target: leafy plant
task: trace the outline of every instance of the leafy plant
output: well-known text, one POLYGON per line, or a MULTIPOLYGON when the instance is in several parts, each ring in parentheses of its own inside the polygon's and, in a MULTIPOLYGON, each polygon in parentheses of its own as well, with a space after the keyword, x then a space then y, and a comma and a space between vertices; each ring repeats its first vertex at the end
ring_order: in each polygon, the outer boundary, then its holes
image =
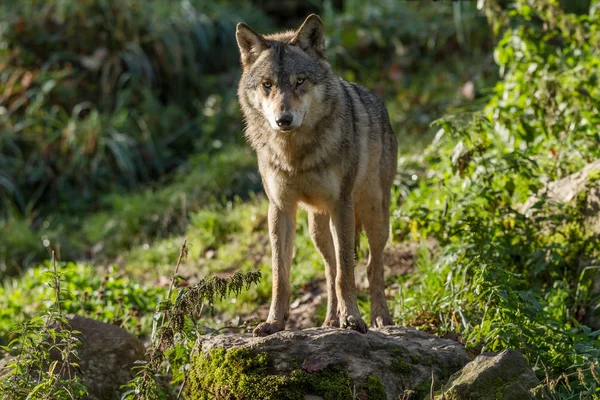
POLYGON ((596 242, 582 227, 582 214, 576 204, 552 205, 543 193, 547 183, 577 171, 588 162, 600 158, 599 136, 596 127, 599 121, 596 78, 599 72, 600 48, 597 41, 598 14, 578 15, 566 13, 555 0, 533 1, 519 0, 506 9, 486 1, 487 10, 501 37, 494 54, 503 78, 496 86, 485 108, 480 112, 455 113, 438 121, 442 129, 425 155, 426 172, 419 177, 420 183, 408 196, 404 208, 395 211, 394 232, 397 238, 421 239, 432 235, 440 241, 442 250, 434 259, 422 254, 417 279, 408 282, 398 298, 400 316, 406 323, 419 325, 439 333, 455 332, 472 348, 495 351, 508 347, 521 349, 549 387, 565 398, 575 395, 598 396, 597 361, 600 356, 599 334, 580 324, 578 310, 592 301, 589 276, 581 275, 579 259, 597 259, 596 242), (528 212, 522 211, 523 204, 534 194, 539 198, 528 212))
MULTIPOLYGON (((0 216, 5 217, 16 210, 21 214, 82 211, 99 205, 98 198, 106 192, 136 188, 141 183, 157 179, 184 162, 189 154, 199 151, 209 153, 215 143, 237 142, 242 137, 221 134, 241 130, 236 104, 230 78, 225 82, 219 81, 211 74, 237 70, 237 54, 226 50, 235 47, 235 22, 241 18, 232 12, 233 5, 222 4, 217 7, 200 2, 178 1, 172 3, 156 0, 142 4, 135 1, 9 1, 0 10, 4 26, 0 34, 1 50, 5 60, 0 67, 0 168, 0 216)), ((257 12, 238 5, 235 12, 246 11, 246 18, 262 27, 266 19, 257 12)))
POLYGON ((178 275, 178 271, 182 261, 187 256, 188 250, 184 241, 166 299, 159 306, 154 318, 152 345, 149 351, 149 361, 141 366, 136 376, 125 388, 129 390, 122 395, 124 400, 144 399, 156 399, 165 398, 164 389, 157 381, 157 377, 163 375, 168 371, 172 372, 172 384, 180 386, 179 395, 183 391, 185 384, 186 368, 189 364, 191 351, 204 331, 197 324, 197 320, 205 307, 213 307, 215 301, 239 296, 241 291, 260 281, 261 275, 259 271, 252 271, 245 273, 236 273, 229 278, 207 277, 194 286, 178 289, 174 302, 172 298, 173 291, 178 275))
POLYGON ((52 269, 46 272, 55 296, 44 317, 37 317, 25 322, 17 324, 13 333, 15 338, 6 346, 2 346, 2 350, 16 353, 16 357, 6 365, 6 374, 0 382, 0 392, 5 400, 36 399, 81 399, 87 392, 78 369, 78 356, 77 349, 80 344, 76 331, 68 329, 68 323, 64 316, 61 293, 61 272, 57 268, 55 259, 53 254, 52 269))
MULTIPOLYGON (((150 335, 151 315, 162 293, 160 288, 153 286, 144 286, 118 272, 115 266, 108 267, 102 274, 95 267, 82 263, 57 263, 61 281, 61 305, 63 313, 74 313, 122 326, 140 336, 150 335)), ((0 287, 0 344, 6 343, 15 336, 9 332, 15 324, 24 323, 37 316, 46 309, 45 303, 53 297, 53 289, 47 285, 49 263, 29 270, 22 277, 5 280, 0 287)))
POLYGON ((325 4, 324 21, 328 36, 328 59, 344 78, 364 85, 386 100, 392 125, 399 137, 400 148, 408 151, 419 150, 415 143, 426 143, 431 139, 429 125, 434 119, 443 114, 448 107, 470 103, 478 96, 481 88, 493 84, 496 78, 491 56, 493 41, 492 32, 486 21, 485 14, 476 8, 475 2, 441 2, 432 7, 430 3, 384 0, 369 2, 349 0, 344 2, 341 12, 333 8, 330 1, 325 4))
MULTIPOLYGON (((87 393, 77 363, 78 332, 69 329, 65 314, 74 312, 128 327, 139 335, 151 328, 149 362, 140 366, 135 379, 125 387, 129 389, 123 396, 127 399, 142 399, 159 398, 171 390, 171 385, 183 388, 186 370, 192 348, 206 329, 197 322, 205 307, 212 308, 216 302, 225 298, 236 298, 243 290, 260 281, 260 272, 235 273, 230 278, 206 277, 194 286, 176 288, 179 279, 178 270, 188 251, 184 242, 172 280, 164 301, 158 302, 159 289, 154 289, 142 296, 153 295, 154 304, 159 304, 152 320, 145 318, 149 311, 146 303, 136 287, 122 287, 126 280, 115 281, 111 273, 101 280, 100 288, 84 290, 89 286, 93 286, 95 282, 74 282, 76 276, 85 281, 95 274, 88 271, 84 274, 73 264, 57 265, 55 259, 43 269, 39 269, 36 278, 37 286, 44 280, 48 281, 49 291, 44 291, 44 296, 53 295, 49 306, 43 311, 47 314, 39 318, 37 313, 19 322, 13 325, 10 342, 1 348, 15 356, 5 368, 0 385, 0 392, 8 399, 38 398, 43 399, 80 399, 87 393)), ((40 299, 29 299, 29 303, 42 303, 40 299)), ((10 305, 7 311, 14 310, 16 306, 10 305)), ((9 322, 15 323, 13 315, 9 322)))

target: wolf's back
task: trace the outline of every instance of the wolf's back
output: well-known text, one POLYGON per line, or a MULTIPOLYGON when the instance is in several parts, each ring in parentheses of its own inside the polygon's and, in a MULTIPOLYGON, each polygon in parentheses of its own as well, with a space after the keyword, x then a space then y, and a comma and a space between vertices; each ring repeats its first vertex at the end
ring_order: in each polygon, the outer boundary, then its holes
MULTIPOLYGON (((368 135, 367 145, 370 147, 381 145, 382 157, 381 164, 390 165, 395 165, 397 156, 397 141, 390 123, 387 110, 382 100, 366 88, 355 83, 341 80, 343 101, 346 105, 343 115, 349 130, 353 131, 358 135, 368 135)), ((386 180, 391 179, 386 176, 386 180)))

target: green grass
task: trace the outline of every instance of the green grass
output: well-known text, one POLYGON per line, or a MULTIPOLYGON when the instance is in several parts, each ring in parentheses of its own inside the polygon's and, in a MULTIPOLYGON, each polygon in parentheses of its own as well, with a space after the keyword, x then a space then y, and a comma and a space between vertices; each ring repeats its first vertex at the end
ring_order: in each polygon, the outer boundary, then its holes
POLYGON ((49 250, 55 248, 60 259, 71 260, 81 258, 87 251, 97 260, 113 259, 118 254, 134 246, 148 244, 155 240, 184 232, 188 223, 188 214, 193 210, 213 204, 223 204, 237 196, 246 198, 260 187, 255 158, 248 147, 229 146, 209 155, 200 155, 191 159, 171 176, 170 180, 134 194, 125 193, 105 195, 101 200, 102 210, 84 215, 59 213, 35 219, 15 215, 6 219, 0 219, 0 225, 8 239, 0 244, 0 273, 9 275, 21 271, 47 257, 49 250))
MULTIPOLYGON (((236 301, 218 304, 217 308, 225 313, 226 318, 247 314, 255 310, 259 305, 268 304, 271 292, 270 249, 267 226, 267 201, 262 196, 247 202, 235 201, 225 206, 215 206, 190 214, 190 222, 185 233, 181 236, 172 237, 154 242, 151 246, 136 247, 123 255, 124 270, 130 276, 146 280, 155 280, 162 276, 167 276, 172 268, 172 260, 176 258, 185 237, 190 246, 187 261, 182 264, 182 276, 194 279, 216 274, 227 275, 237 271, 246 272, 257 269, 262 272, 263 278, 256 289, 242 293, 236 301)), ((314 248, 308 232, 306 212, 300 212, 297 221, 298 229, 296 234, 295 253, 291 274, 293 296, 298 296, 305 284, 315 280, 322 280, 324 276, 324 267, 321 257, 314 248)))
MULTIPOLYGON (((138 89, 115 89, 115 110, 97 100, 93 108, 80 116, 71 112, 81 92, 68 91, 72 77, 60 75, 59 71, 37 76, 31 87, 19 87, 19 93, 40 92, 37 107, 24 112, 31 122, 31 132, 41 129, 38 119, 54 127, 55 132, 30 153, 50 149, 50 159, 69 179, 60 180, 50 196, 61 206, 51 211, 18 200, 18 185, 5 186, 12 202, 18 202, 0 221, 1 234, 9 238, 0 242, 0 272, 4 275, 23 274, 22 278, 4 280, 7 301, 5 319, 23 320, 42 307, 48 288, 33 290, 36 280, 43 281, 42 266, 27 270, 48 258, 52 248, 62 260, 92 259, 99 267, 116 261, 115 277, 145 284, 139 287, 140 293, 169 278, 185 237, 189 245, 189 256, 182 267, 182 275, 193 280, 212 274, 225 274, 257 268, 264 274, 257 288, 241 294, 235 303, 227 301, 217 305, 223 319, 254 312, 269 302, 271 292, 270 253, 266 223, 266 201, 261 192, 254 155, 246 145, 241 145, 242 126, 233 90, 237 69, 228 67, 219 78, 204 70, 201 83, 189 67, 165 89, 166 103, 148 90, 142 69, 134 66, 156 56, 144 50, 132 55, 130 67, 138 89), (61 132, 65 129, 73 139, 61 160, 55 156, 55 140, 64 140, 61 132), (67 110, 55 114, 46 106, 57 101, 67 110), (27 300, 31 310, 16 307, 17 294, 27 300), (86 187, 82 197, 72 193, 75 187, 86 187), (127 137, 143 144, 141 151, 127 137), (96 167, 88 163, 97 154, 96 167), (192 86, 179 94, 177 87, 192 86), (193 91, 201 95, 190 100, 193 91)), ((330 59, 341 75, 367 85, 386 98, 395 129, 399 132, 402 152, 408 154, 426 146, 433 134, 427 124, 448 107, 468 102, 457 90, 472 73, 466 66, 479 63, 486 46, 458 44, 461 56, 445 50, 457 29, 453 21, 438 28, 446 40, 430 44, 422 28, 453 20, 453 9, 443 5, 436 13, 413 13, 420 8, 406 1, 394 11, 401 18, 408 12, 430 22, 405 27, 386 24, 380 14, 388 5, 374 3, 366 14, 349 7, 340 15, 326 12, 323 16, 331 39, 330 59), (337 35, 349 26, 357 26, 370 36, 369 25, 384 29, 363 43, 356 38, 337 35), (404 54, 397 53, 398 44, 389 39, 395 35, 410 38, 415 45, 404 54), (341 50, 347 49, 359 63, 351 64, 341 50), (440 57, 450 61, 442 66, 435 60, 440 57), (400 69, 401 76, 389 71, 400 69)), ((220 25, 205 29, 205 20, 182 25, 172 33, 166 27, 181 17, 177 8, 139 10, 127 1, 107 15, 106 24, 130 7, 153 21, 146 27, 139 21, 122 29, 150 31, 150 41, 182 45, 181 64, 176 53, 158 55, 156 72, 168 77, 178 72, 170 66, 185 65, 197 44, 189 44, 185 36, 199 29, 214 42, 221 33, 213 35, 211 28, 223 33, 222 41, 234 48, 231 14, 220 25)), ((306 213, 299 213, 296 252, 291 275, 294 298, 303 293, 308 282, 323 281, 323 263, 308 235, 306 213)), ((397 198, 405 198, 416 183, 411 179, 414 172, 420 173, 421 165, 408 155, 398 179, 397 198)), ((52 49, 31 48, 23 38, 11 37, 7 40, 40 59, 28 59, 19 73, 36 71, 38 62, 49 56, 52 49)), ((472 8, 464 9, 473 25, 468 28, 477 44, 489 36, 482 18, 472 8)), ((236 4, 244 20, 260 31, 273 30, 259 13, 236 4)), ((69 266, 93 282, 104 270, 81 263, 69 266)), ((222 18, 228 8, 201 8, 209 18, 222 18)), ((13 130, 3 142, 8 149, 22 146, 13 130)), ((92 54, 96 47, 87 41, 85 33, 82 54, 92 54)), ((17 112, 3 121, 11 128, 22 117, 17 112)), ((85 4, 59 12, 84 14, 85 4)), ((368 319, 368 299, 361 293, 361 309, 368 319)), ((475 85, 483 86, 490 76, 478 74, 475 85)), ((23 164, 32 160, 16 154, 9 156, 23 164)), ((25 176, 11 176, 10 182, 25 182, 25 176)), ((88 71, 76 69, 86 79, 95 79, 88 71)), ((62 29, 82 22, 68 19, 62 29)), ((85 284, 77 279, 71 289, 80 294, 76 286, 85 284)), ((34 19, 44 18, 28 11, 24 15, 34 19)), ((117 43, 121 50, 129 39, 117 43)), ((140 329, 148 331, 148 319, 140 329)), ((49 8, 60 10, 58 1, 49 8)), ((317 317, 325 313, 321 304, 317 317)), ((18 5, 32 6, 33 0, 18 5)), ((103 321, 113 316, 101 314, 103 321)), ((11 27, 19 21, 11 18, 11 27)), ((32 163, 44 169, 44 164, 32 163)))
MULTIPOLYGON (((236 52, 222 49, 236 49, 233 26, 237 18, 264 32, 275 30, 261 12, 244 2, 235 4, 223 1, 210 5, 192 1, 193 13, 182 4, 166 8, 161 0, 155 0, 143 8, 128 0, 113 8, 98 0, 79 4, 51 1, 43 13, 37 13, 38 0, 26 0, 1 9, 9 27, 1 38, 7 45, 7 55, 19 52, 28 55, 21 60, 12 57, 0 70, 0 85, 13 94, 6 101, 21 105, 0 116, 0 149, 0 222, 8 232, 18 226, 20 233, 11 238, 10 246, 0 244, 0 273, 13 274, 41 261, 47 252, 44 239, 68 261, 90 255, 94 260, 112 259, 126 249, 185 232, 189 213, 209 203, 221 204, 236 195, 246 197, 249 191, 259 190, 260 182, 252 171, 251 151, 234 148, 241 143, 243 126, 235 96, 235 81, 239 72, 236 52), (110 57, 103 60, 98 73, 111 82, 124 79, 124 86, 101 86, 97 74, 70 58, 94 54, 99 44, 93 39, 99 32, 105 32, 110 57), (42 22, 57 16, 53 42, 46 43, 50 28, 42 22), (112 56, 127 60, 124 71, 113 71, 112 56), (56 60, 48 72, 38 72, 47 59, 56 60), (19 104, 19 96, 36 97, 36 103, 19 104), (84 24, 84 16, 99 15, 91 27, 84 24), (81 29, 78 43, 68 32, 81 29), (90 105, 79 104, 82 97, 90 99, 90 105), (78 79, 87 83, 73 87, 72 82, 78 79), (13 88, 11 77, 21 77, 13 88), (58 53, 57 47, 73 50, 58 53)), ((458 93, 466 80, 473 80, 478 88, 494 78, 475 67, 489 51, 489 30, 482 15, 471 6, 462 6, 462 25, 454 21, 455 8, 440 4, 436 12, 406 1, 393 8, 384 1, 371 4, 364 10, 348 5, 340 15, 324 7, 323 17, 330 37, 329 58, 340 74, 370 87, 386 99, 402 148, 407 152, 425 146, 432 134, 427 125, 448 107, 470 102, 458 93), (408 25, 388 24, 382 16, 390 12, 401 18, 411 17, 408 25), (358 26, 359 36, 339 36, 349 26, 358 26), (470 42, 456 42, 459 29, 465 31, 470 42), (427 31, 434 28, 440 39, 431 43, 427 31), (412 45, 401 51, 395 36, 412 45), (441 66, 439 58, 448 61, 441 66)))
MULTIPOLYGON (((115 265, 102 270, 85 263, 59 263, 58 270, 62 280, 62 307, 65 312, 74 313, 123 326, 139 336, 147 336, 150 332, 153 312, 160 299, 165 296, 165 289, 157 287, 145 281, 139 281, 121 273, 115 265)), ((41 314, 55 299, 55 292, 51 286, 50 263, 27 270, 20 278, 5 279, 0 287, 0 342, 7 343, 12 329, 18 324, 41 314)))

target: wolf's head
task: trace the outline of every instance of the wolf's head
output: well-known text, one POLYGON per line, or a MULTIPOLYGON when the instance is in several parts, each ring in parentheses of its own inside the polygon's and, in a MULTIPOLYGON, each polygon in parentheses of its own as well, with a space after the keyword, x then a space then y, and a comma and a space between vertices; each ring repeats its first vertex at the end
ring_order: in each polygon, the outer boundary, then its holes
POLYGON ((244 71, 240 87, 240 98, 243 109, 250 107, 253 114, 261 115, 272 129, 278 132, 287 132, 303 127, 312 128, 323 116, 322 103, 326 94, 326 86, 330 68, 325 58, 325 41, 322 20, 313 13, 304 22, 298 30, 265 36, 255 32, 243 22, 237 25, 236 38, 240 50, 242 66, 244 71))

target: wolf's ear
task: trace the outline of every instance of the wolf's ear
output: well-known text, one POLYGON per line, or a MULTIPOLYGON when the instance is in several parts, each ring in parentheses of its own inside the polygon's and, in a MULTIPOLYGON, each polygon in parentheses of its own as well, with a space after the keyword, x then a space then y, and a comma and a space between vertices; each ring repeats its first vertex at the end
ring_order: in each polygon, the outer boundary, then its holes
POLYGON ((236 38, 240 51, 242 64, 244 68, 249 67, 257 59, 261 52, 270 46, 262 36, 254 31, 247 25, 243 23, 238 23, 236 29, 236 38))
POLYGON ((310 14, 295 34, 290 43, 298 46, 306 52, 311 55, 317 56, 319 58, 325 58, 325 44, 324 29, 322 21, 319 16, 315 14, 310 14))

